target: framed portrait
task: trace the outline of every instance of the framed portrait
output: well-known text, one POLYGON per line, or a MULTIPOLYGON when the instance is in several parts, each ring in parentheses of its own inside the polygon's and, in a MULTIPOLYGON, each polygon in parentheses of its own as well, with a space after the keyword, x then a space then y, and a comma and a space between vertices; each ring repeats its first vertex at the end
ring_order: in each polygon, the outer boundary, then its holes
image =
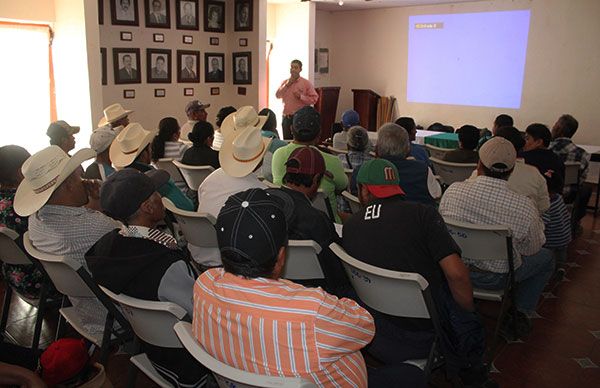
POLYGON ((171 50, 165 49, 146 49, 146 65, 147 83, 171 83, 171 50))
POLYGON ((235 10, 234 27, 234 31, 253 31, 253 0, 235 0, 234 5, 235 10))
POLYGON ((141 72, 140 59, 140 50, 137 48, 113 48, 113 63, 115 84, 128 84, 141 83, 141 77, 140 70, 141 72))
POLYGON ((233 84, 252 84, 251 56, 251 52, 238 52, 236 53, 232 53, 233 77, 233 84))
POLYGON ((177 81, 181 83, 199 83, 200 81, 199 73, 200 67, 199 59, 200 55, 200 51, 177 50, 177 81))
POLYGON ((220 88, 218 87, 211 87, 210 90, 210 94, 213 95, 219 95, 220 93, 220 88))
POLYGON ((209 44, 211 45, 218 46, 219 44, 219 38, 217 37, 210 37, 209 40, 209 44))
POLYGON ((164 41, 164 34, 158 33, 154 33, 153 36, 153 41, 159 43, 163 43, 164 41))
POLYGON ((204 31, 211 32, 225 32, 225 2, 222 1, 206 0, 204 2, 204 31))
POLYGON ((99 25, 103 25, 104 23, 104 1, 102 0, 98 0, 98 21, 99 25))
POLYGON ((110 0, 111 4, 111 20, 113 25, 126 25, 137 26, 139 25, 138 4, 138 0, 110 0))
POLYGON ((135 98, 135 90, 133 89, 127 89, 123 90, 123 98, 127 99, 131 99, 135 98))
POLYGON ((199 4, 198 0, 176 0, 176 25, 177 29, 184 30, 199 30, 199 25, 198 21, 199 17, 199 4))
POLYGON ((220 83, 224 82, 224 71, 225 67, 224 60, 224 53, 205 53, 205 83, 220 83))
POLYGON ((184 96, 193 96, 194 94, 194 88, 184 88, 184 96))
POLYGON ((101 58, 101 66, 102 72, 101 79, 102 85, 107 85, 107 53, 106 48, 100 48, 101 58))
POLYGON ((123 41, 132 41, 133 39, 133 35, 131 32, 121 31, 120 34, 120 40, 123 41))
POLYGON ((171 24, 170 19, 170 0, 144 0, 145 18, 145 27, 162 28, 170 28, 171 24))
POLYGON ((161 98, 166 96, 166 90, 164 89, 158 88, 160 89, 154 89, 154 97, 161 98))
POLYGON ((183 39, 182 40, 184 44, 193 44, 193 36, 189 35, 183 35, 183 39))

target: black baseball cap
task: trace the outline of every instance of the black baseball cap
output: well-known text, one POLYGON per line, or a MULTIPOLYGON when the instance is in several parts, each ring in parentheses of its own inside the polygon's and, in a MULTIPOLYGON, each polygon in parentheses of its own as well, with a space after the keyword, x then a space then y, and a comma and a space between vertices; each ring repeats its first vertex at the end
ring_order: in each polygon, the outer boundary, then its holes
POLYGON ((312 106, 304 106, 295 113, 293 117, 292 130, 294 138, 300 141, 309 141, 315 139, 319 134, 321 129, 320 118, 320 114, 312 106))

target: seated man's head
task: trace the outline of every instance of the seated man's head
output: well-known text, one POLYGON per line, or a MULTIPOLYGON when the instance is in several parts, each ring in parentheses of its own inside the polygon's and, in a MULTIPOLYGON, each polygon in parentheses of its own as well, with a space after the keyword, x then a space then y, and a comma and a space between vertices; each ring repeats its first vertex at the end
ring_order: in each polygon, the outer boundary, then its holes
POLYGON ((342 115, 341 119, 343 130, 347 130, 351 127, 355 126, 360 125, 360 118, 358 113, 354 110, 350 109, 351 110, 346 110, 342 115))
POLYGON ((185 111, 187 116, 189 120, 196 121, 206 121, 207 115, 206 108, 210 107, 210 104, 201 103, 199 100, 191 100, 186 106, 185 111))
POLYGON ((60 120, 55 122, 51 123, 47 130, 47 135, 49 136, 51 145, 57 145, 67 153, 72 150, 75 146, 75 142, 74 135, 80 131, 80 127, 76 126, 72 126, 62 120, 60 120))
POLYGON ((278 202, 263 190, 259 189, 251 189, 230 196, 219 212, 215 226, 219 246, 225 271, 241 277, 250 278, 262 277, 275 279, 279 278, 284 265, 287 242, 287 226, 284 214, 278 202))
POLYGON ((410 143, 407 131, 398 125, 393 123, 387 123, 380 127, 378 131, 378 137, 376 147, 376 152, 378 156, 383 158, 388 157, 398 157, 404 159, 410 154, 410 143))
POLYGON ((98 156, 105 156, 109 159, 109 150, 112 143, 117 136, 117 132, 110 127, 110 125, 106 125, 106 126, 98 128, 92 132, 92 134, 90 137, 90 147, 96 152, 98 156))
POLYGON ((260 116, 266 116, 267 118, 262 128, 263 131, 267 131, 275 133, 277 133, 277 121, 275 113, 270 109, 268 108, 264 108, 257 114, 260 116))
POLYGON ((369 143, 369 139, 367 131, 363 127, 359 126, 353 126, 348 130, 347 137, 347 147, 349 151, 365 152, 369 143))
POLYGON ((549 145, 552 139, 552 135, 550 131, 546 125, 538 123, 530 124, 526 129, 525 144, 523 148, 524 151, 529 151, 537 149, 546 149, 549 145))
POLYGON ((230 115, 232 113, 236 112, 236 108, 232 106, 226 106, 221 108, 218 112, 216 116, 215 124, 217 128, 220 128, 222 124, 226 117, 230 115))
POLYGON ((109 153, 111 161, 117 169, 124 168, 135 162, 150 164, 152 155, 152 141, 156 135, 156 130, 150 131, 145 129, 138 123, 131 123, 120 132, 112 143, 109 153))
POLYGON ((15 145, 8 145, 0 147, 0 167, 0 188, 4 189, 13 189, 17 187, 23 179, 23 175, 21 171, 21 168, 25 161, 31 156, 28 151, 22 147, 15 145))
POLYGON ((165 212, 160 195, 156 190, 169 181, 169 174, 163 170, 151 170, 146 173, 130 168, 126 168, 110 175, 100 188, 100 202, 104 213, 114 219, 119 220, 126 225, 135 225, 153 228, 165 217, 165 212))
POLYGON ((495 119, 493 125, 492 132, 495 136, 496 135, 496 131, 498 128, 505 127, 511 127, 514 125, 513 118, 510 116, 506 114, 499 114, 495 119))
POLYGON ((502 137, 506 139, 512 143, 514 147, 516 152, 518 153, 522 150, 525 145, 525 141, 520 131, 514 127, 501 127, 496 130, 496 136, 502 137))
POLYGON ((331 177, 331 173, 326 171, 325 161, 322 155, 317 149, 308 146, 295 149, 290 155, 286 163, 286 173, 283 178, 283 183, 288 187, 304 193, 308 198, 312 199, 315 197, 322 179, 325 174, 331 177))
POLYGON ((414 119, 411 117, 399 117, 394 123, 400 126, 406 130, 409 136, 409 141, 414 141, 416 138, 416 125, 414 119))
POLYGON ((484 175, 493 178, 507 180, 512 172, 514 168, 517 153, 512 143, 508 140, 500 136, 496 136, 485 142, 479 150, 479 160, 477 170, 479 175, 484 175))
POLYGON ((311 145, 318 143, 320 139, 321 124, 320 115, 313 107, 305 106, 295 113, 293 117, 292 129, 292 133, 295 141, 302 144, 311 145))
POLYGON ((399 185, 399 178, 397 169, 393 163, 384 159, 374 159, 363 163, 357 175, 358 193, 359 199, 362 205, 366 206, 375 199, 379 199, 388 198, 397 195, 405 194, 399 185))
POLYGON ((553 139, 561 137, 572 138, 576 132, 578 128, 578 121, 572 116, 568 114, 563 114, 557 121, 554 125, 552 129, 552 135, 553 139))
MULTIPOLYGON (((256 126, 249 126, 234 132, 228 135, 226 134, 219 153, 219 160, 221 167, 228 176, 240 178, 247 176, 259 169, 262 164, 263 158, 268 149, 270 143, 272 138, 262 137, 260 127, 256 126)), ((256 123, 261 126, 263 123, 256 123)))
POLYGON ((205 145, 211 147, 213 142, 214 136, 214 130, 213 126, 209 122, 203 121, 198 121, 194 126, 192 130, 188 135, 188 139, 196 146, 200 146, 205 145))
POLYGON ((458 135, 459 143, 459 147, 462 149, 471 150, 471 151, 476 149, 478 145, 480 132, 475 126, 471 125, 464 125, 456 131, 458 135))

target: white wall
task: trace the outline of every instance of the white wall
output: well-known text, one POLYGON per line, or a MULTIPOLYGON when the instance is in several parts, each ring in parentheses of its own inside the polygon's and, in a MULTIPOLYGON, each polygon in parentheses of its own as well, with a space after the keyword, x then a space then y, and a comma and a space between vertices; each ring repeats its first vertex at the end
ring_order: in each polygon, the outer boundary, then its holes
POLYGON ((0 3, 0 19, 3 19, 13 21, 23 21, 39 23, 52 23, 55 19, 54 0, 2 0, 0 3))

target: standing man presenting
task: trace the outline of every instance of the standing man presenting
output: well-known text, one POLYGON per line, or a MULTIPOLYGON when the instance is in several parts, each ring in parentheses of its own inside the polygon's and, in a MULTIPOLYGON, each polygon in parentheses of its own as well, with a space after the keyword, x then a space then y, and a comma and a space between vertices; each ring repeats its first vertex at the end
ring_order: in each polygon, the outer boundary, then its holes
POLYGON ((284 81, 276 92, 276 97, 283 100, 283 116, 282 120, 283 136, 284 139, 292 139, 291 126, 294 113, 304 106, 313 105, 317 102, 318 96, 312 84, 306 79, 299 76, 302 69, 302 61, 295 59, 291 62, 290 73, 290 78, 284 81))

